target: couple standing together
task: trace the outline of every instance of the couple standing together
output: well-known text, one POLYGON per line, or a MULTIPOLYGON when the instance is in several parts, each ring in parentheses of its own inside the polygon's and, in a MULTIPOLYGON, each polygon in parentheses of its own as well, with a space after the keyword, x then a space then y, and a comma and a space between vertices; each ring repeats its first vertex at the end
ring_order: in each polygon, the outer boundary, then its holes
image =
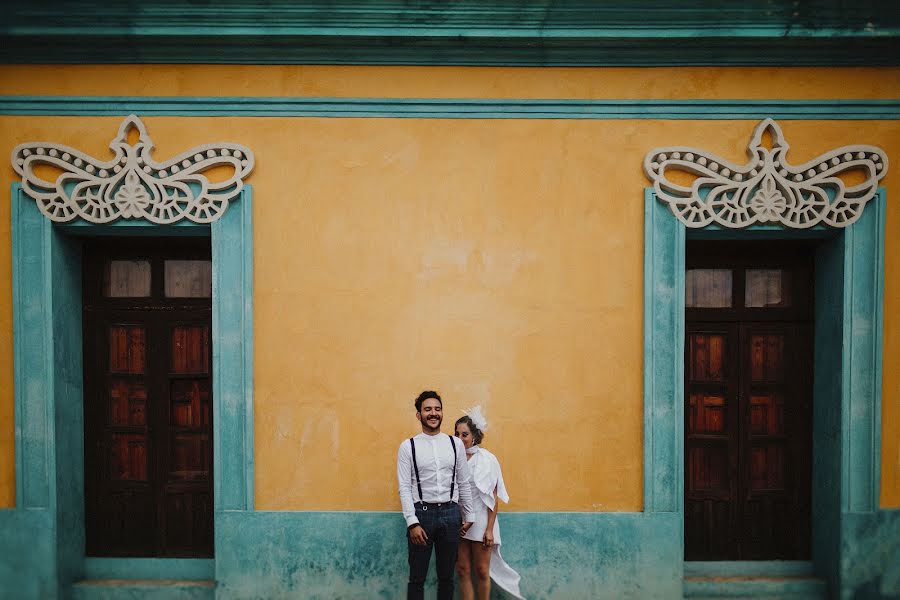
POLYGON ((397 471, 402 512, 407 525, 409 571, 408 598, 417 600, 424 598, 424 585, 433 548, 436 556, 439 600, 452 600, 454 590, 454 566, 460 577, 460 590, 463 600, 475 598, 471 575, 474 569, 479 600, 487 600, 490 595, 491 578, 502 589, 519 599, 519 575, 499 556, 500 537, 497 519, 497 500, 509 501, 499 464, 495 456, 479 446, 487 425, 479 407, 472 408, 455 423, 455 437, 440 433, 443 416, 441 397, 434 391, 424 391, 415 399, 416 417, 421 424, 422 433, 402 442, 398 451, 397 471))

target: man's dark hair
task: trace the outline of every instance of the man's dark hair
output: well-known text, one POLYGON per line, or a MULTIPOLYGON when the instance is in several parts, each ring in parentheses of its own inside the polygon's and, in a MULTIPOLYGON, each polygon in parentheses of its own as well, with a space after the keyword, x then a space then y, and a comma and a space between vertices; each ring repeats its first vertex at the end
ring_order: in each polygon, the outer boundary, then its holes
POLYGON ((415 403, 416 412, 420 412, 422 403, 428 399, 436 399, 440 403, 442 408, 442 401, 440 395, 435 391, 428 390, 424 391, 416 398, 415 403))

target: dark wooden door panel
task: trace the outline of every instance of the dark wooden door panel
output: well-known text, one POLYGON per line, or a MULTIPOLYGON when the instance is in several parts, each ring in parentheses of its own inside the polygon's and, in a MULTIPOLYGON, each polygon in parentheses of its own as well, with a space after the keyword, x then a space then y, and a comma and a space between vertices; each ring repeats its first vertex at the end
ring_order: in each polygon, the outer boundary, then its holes
POLYGON ((736 366, 737 345, 735 328, 728 324, 701 324, 688 326, 686 344, 685 471, 686 517, 686 558, 690 560, 706 560, 729 553, 734 539, 737 523, 734 502, 737 492, 734 431, 737 425, 737 407, 734 399, 733 377, 736 366))
POLYGON ((702 500, 685 501, 685 532, 686 560, 706 560, 713 556, 722 557, 717 560, 728 560, 736 557, 733 548, 736 537, 734 529, 733 514, 730 500, 724 499, 716 500, 709 498, 702 500))
POLYGON ((85 496, 87 551, 90 556, 212 556, 213 548, 211 309, 203 250, 152 244, 127 256, 120 252, 111 259, 105 247, 85 250, 85 496), (181 275, 191 278, 187 283, 159 279, 181 275), (191 260, 168 260, 173 256, 191 260))
POLYGON ((726 246, 707 245, 712 251, 689 258, 686 297, 685 380, 685 559, 690 560, 738 560, 807 559, 810 554, 812 294, 810 268, 801 248, 789 258, 745 248, 735 254, 726 246))
POLYGON ((165 538, 164 543, 171 553, 186 556, 209 556, 213 552, 212 494, 193 490, 179 490, 175 488, 166 492, 164 505, 165 515, 165 538))

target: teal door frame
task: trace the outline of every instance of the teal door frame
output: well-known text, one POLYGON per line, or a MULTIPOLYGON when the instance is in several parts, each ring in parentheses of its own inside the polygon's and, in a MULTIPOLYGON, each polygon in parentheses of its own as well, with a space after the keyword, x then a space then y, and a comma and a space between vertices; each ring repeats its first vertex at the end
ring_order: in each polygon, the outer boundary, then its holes
POLYGON ((85 236, 209 236, 213 263, 213 310, 214 484, 217 546, 227 538, 217 535, 220 518, 224 512, 253 510, 253 451, 252 190, 246 185, 239 198, 212 226, 184 222, 170 227, 122 220, 111 225, 55 224, 42 215, 18 183, 13 185, 11 212, 16 474, 16 509, 0 510, 0 530, 14 533, 0 537, 0 553, 17 558, 3 564, 0 580, 26 597, 67 597, 70 583, 85 576, 113 578, 137 572, 148 578, 214 578, 215 561, 172 561, 152 559, 87 559, 84 555, 81 266, 81 246, 85 236))
MULTIPOLYGON (((886 196, 882 188, 857 222, 847 228, 801 231, 770 227, 729 230, 709 228, 688 231, 648 187, 645 193, 644 307, 644 508, 647 513, 676 513, 681 524, 679 545, 684 552, 684 442, 683 433, 685 240, 692 237, 751 240, 817 238, 816 279, 813 444, 813 563, 817 574, 828 579, 834 597, 860 584, 862 566, 853 560, 864 541, 854 521, 878 519, 880 479, 883 279, 886 196)), ((893 550, 885 550, 885 562, 893 550)))

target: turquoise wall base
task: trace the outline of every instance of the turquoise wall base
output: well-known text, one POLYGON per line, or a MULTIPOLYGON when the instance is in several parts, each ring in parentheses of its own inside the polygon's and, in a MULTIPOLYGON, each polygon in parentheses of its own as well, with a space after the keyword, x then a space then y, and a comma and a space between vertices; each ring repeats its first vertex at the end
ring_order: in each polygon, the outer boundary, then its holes
MULTIPOLYGON (((216 516, 215 598, 233 600, 403 598, 407 574, 404 524, 399 513, 220 511, 216 516)), ((676 513, 501 513, 504 558, 522 575, 522 594, 530 600, 556 598, 681 599, 683 571, 680 516, 676 513)), ((868 514, 842 514, 841 575, 843 589, 828 596, 845 600, 900 599, 900 511, 879 511, 868 514)), ((30 600, 73 597, 71 586, 57 586, 52 557, 55 543, 49 510, 0 510, 0 599, 30 600)), ((132 586, 119 595, 110 588, 104 598, 150 598, 159 591, 147 586, 144 597, 132 586)), ((86 575, 83 565, 69 565, 77 577, 86 575)), ((428 585, 433 595, 436 581, 432 567, 428 585)))
MULTIPOLYGON (((404 521, 397 513, 224 512, 217 519, 216 597, 223 599, 341 598, 377 598, 392 599, 404 596, 408 572, 404 521)), ((521 590, 526 598, 597 598, 636 599, 681 597, 682 552, 680 542, 680 522, 676 514, 612 513, 500 513, 504 559, 522 575, 521 590)), ((436 587, 433 565, 428 586, 436 587)))
POLYGON ((842 515, 842 529, 841 557, 842 587, 841 600, 871 600, 887 598, 900 599, 900 510, 882 510, 872 513, 849 513, 842 515))
POLYGON ((52 513, 48 510, 10 509, 12 510, 0 510, 0 600, 26 600, 52 598, 58 598, 55 564, 53 563, 55 538, 52 513))

